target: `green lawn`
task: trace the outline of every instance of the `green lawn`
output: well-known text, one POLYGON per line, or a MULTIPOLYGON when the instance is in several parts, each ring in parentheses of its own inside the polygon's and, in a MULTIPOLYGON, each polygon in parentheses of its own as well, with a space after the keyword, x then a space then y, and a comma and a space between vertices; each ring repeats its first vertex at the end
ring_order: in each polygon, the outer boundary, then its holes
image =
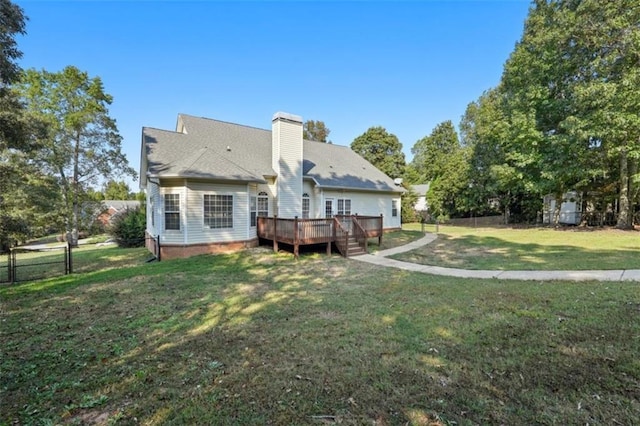
MULTIPOLYGON (((584 228, 564 228, 558 229, 542 228, 515 229, 506 227, 488 228, 480 228, 440 226, 437 240, 431 244, 413 251, 392 256, 395 259, 422 264, 467 269, 510 270, 578 270, 601 269, 640 269, 640 233, 636 231, 623 231, 612 229, 585 230, 584 228)), ((412 224, 405 227, 406 230, 420 229, 420 224, 412 224)), ((435 227, 431 225, 426 229, 430 232, 435 231, 435 227)))
POLYGON ((342 424, 413 425, 532 424, 637 424, 640 417, 640 295, 637 283, 535 283, 455 279, 382 268, 337 256, 307 255, 296 261, 292 256, 259 249, 232 255, 201 256, 183 260, 144 263, 145 251, 107 248, 86 253, 99 259, 102 270, 0 288, 0 424, 342 424))

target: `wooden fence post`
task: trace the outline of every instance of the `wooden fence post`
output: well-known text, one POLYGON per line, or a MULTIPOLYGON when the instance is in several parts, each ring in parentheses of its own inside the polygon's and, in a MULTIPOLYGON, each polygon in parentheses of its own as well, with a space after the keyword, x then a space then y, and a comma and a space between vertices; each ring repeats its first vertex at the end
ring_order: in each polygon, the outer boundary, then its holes
POLYGON ((298 216, 294 216, 294 225, 293 229, 294 235, 294 256, 297 260, 299 256, 299 236, 298 231, 299 233, 299 227, 298 216))

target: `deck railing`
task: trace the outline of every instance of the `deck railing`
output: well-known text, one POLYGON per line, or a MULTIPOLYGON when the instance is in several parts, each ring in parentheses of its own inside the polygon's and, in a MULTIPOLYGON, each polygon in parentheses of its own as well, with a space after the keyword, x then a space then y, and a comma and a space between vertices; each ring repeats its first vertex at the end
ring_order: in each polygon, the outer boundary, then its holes
POLYGON ((297 257, 299 245, 321 244, 326 243, 328 254, 331 249, 331 243, 335 243, 341 253, 346 257, 349 235, 354 236, 359 243, 366 248, 367 238, 378 237, 381 241, 383 230, 383 216, 336 215, 332 218, 310 219, 267 217, 257 217, 257 234, 259 238, 267 239, 273 241, 274 250, 278 251, 278 243, 285 243, 293 246, 297 257))

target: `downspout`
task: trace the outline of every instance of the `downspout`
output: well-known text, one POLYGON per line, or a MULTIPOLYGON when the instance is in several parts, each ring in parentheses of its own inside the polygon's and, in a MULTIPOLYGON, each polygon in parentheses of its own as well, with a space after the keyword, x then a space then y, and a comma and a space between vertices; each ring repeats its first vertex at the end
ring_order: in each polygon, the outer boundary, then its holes
POLYGON ((186 246, 188 243, 188 197, 189 189, 187 180, 185 177, 184 182, 184 189, 185 187, 184 195, 185 199, 184 204, 185 206, 183 218, 184 218, 184 223, 183 230, 184 228, 183 237, 183 244, 186 246))

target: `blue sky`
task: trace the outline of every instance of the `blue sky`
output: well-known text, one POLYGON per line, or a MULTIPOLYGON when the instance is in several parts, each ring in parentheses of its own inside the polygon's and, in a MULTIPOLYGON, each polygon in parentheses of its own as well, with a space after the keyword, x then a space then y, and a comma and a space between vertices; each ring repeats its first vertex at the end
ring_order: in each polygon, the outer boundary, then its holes
MULTIPOLYGON (((272 2, 65 1, 16 1, 28 15, 27 35, 18 39, 23 55, 21 67, 58 71, 71 64, 103 80, 106 91, 115 98, 110 110, 123 137, 123 149, 133 167, 139 169, 141 128, 145 126, 174 130, 178 112, 269 129, 274 112, 283 111, 325 122, 331 131, 329 138, 336 144, 348 145, 371 126, 382 126, 400 139, 408 162, 412 157, 410 148, 442 121, 451 120, 457 126, 468 103, 477 99, 482 92, 498 84, 504 63, 521 35, 530 2, 524 0, 482 1, 380 1, 272 2)), ((129 183, 137 191, 137 183, 129 183)))

